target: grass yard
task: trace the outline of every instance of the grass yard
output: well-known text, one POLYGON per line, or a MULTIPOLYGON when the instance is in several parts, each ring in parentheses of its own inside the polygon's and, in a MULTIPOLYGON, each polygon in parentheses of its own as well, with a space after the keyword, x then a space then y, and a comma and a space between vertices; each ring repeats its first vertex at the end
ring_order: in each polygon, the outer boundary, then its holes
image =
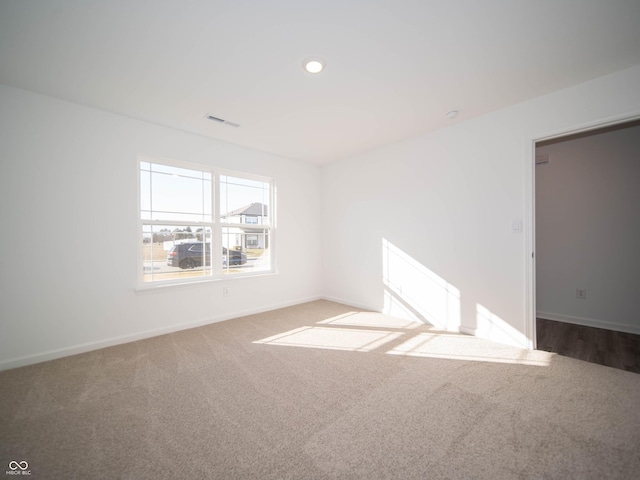
POLYGON ((162 261, 166 261, 168 251, 164 250, 162 243, 156 243, 152 244, 143 244, 143 261, 155 261, 153 262, 162 261))

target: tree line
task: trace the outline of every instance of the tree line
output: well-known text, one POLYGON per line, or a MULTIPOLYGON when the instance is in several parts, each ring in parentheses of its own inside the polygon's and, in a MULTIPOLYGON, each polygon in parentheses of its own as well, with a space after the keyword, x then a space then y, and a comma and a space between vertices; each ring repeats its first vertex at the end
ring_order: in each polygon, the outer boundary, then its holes
POLYGON ((151 237, 146 237, 143 239, 144 243, 162 243, 168 241, 174 241, 188 239, 193 239, 199 241, 203 241, 203 236, 204 228, 198 228, 195 232, 188 226, 184 228, 175 228, 172 230, 168 228, 164 228, 158 231, 153 233, 151 237))

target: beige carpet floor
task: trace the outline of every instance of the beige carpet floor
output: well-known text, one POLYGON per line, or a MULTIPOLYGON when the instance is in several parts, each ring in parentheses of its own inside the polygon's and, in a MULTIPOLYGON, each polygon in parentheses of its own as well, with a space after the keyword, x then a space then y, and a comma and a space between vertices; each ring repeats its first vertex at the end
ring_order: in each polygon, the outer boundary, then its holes
POLYGON ((446 479, 632 479, 640 476, 640 375, 538 351, 521 350, 462 335, 435 332, 428 327, 326 301, 317 301, 0 373, 0 476, 26 461, 33 479, 446 479))

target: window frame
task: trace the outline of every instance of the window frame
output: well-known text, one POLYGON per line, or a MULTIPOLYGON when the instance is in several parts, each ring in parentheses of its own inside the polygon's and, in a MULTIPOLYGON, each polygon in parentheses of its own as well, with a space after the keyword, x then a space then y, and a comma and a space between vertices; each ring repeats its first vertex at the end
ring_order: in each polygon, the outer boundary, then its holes
POLYGON ((173 286, 179 287, 276 274, 275 251, 276 212, 275 203, 275 182, 273 178, 201 164, 148 155, 138 155, 136 160, 137 172, 137 247, 137 267, 138 271, 137 280, 137 290, 141 291, 173 286), (223 245, 223 229, 239 225, 221 221, 220 176, 239 178, 254 181, 267 183, 269 187, 268 198, 268 223, 259 225, 267 232, 269 245, 268 249, 269 261, 269 268, 263 270, 243 272, 225 273, 222 255, 216 255, 212 252, 222 251, 223 245), (208 173, 211 177, 211 222, 199 221, 167 220, 146 220, 142 218, 142 198, 141 171, 142 163, 156 164, 208 173), (194 227, 211 228, 211 274, 182 278, 144 281, 143 228, 148 225, 161 225, 184 227, 189 226, 194 227))

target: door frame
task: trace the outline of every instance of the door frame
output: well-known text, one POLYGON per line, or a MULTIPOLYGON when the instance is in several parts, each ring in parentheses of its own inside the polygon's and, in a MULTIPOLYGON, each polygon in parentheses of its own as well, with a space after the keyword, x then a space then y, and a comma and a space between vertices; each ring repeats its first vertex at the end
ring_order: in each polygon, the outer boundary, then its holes
POLYGON ((536 143, 587 132, 595 131, 613 126, 640 120, 640 110, 566 128, 560 128, 526 138, 524 157, 525 161, 524 170, 525 206, 524 231, 529 233, 525 236, 525 306, 526 310, 525 323, 525 333, 527 340, 527 348, 532 350, 537 348, 536 325, 536 252, 535 240, 536 236, 535 197, 535 159, 536 143))

